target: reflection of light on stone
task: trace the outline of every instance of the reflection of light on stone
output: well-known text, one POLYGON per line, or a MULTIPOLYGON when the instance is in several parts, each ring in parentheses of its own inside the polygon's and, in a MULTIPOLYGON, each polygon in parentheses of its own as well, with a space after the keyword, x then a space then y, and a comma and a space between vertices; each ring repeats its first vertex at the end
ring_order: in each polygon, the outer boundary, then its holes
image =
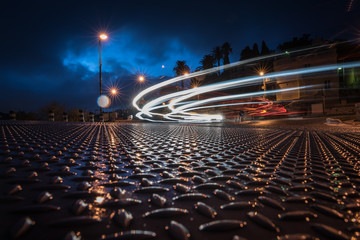
MULTIPOLYGON (((93 187, 94 189, 93 193, 94 192, 95 192, 102 195, 101 196, 97 196, 94 200, 93 204, 89 204, 90 210, 90 215, 95 218, 97 219, 101 219, 107 214, 106 209, 102 208, 99 207, 98 204, 102 204, 105 200, 107 198, 107 194, 106 189, 102 186, 96 185, 93 187)), ((97 174, 98 171, 96 171, 95 174, 95 176, 100 177, 100 174, 97 174)))
POLYGON ((97 198, 96 196, 95 202, 99 204, 100 204, 106 199, 104 197, 98 196, 97 198))
POLYGON ((111 101, 110 101, 109 97, 108 97, 105 95, 101 95, 97 100, 97 102, 98 106, 102 108, 106 108, 110 105, 111 101))

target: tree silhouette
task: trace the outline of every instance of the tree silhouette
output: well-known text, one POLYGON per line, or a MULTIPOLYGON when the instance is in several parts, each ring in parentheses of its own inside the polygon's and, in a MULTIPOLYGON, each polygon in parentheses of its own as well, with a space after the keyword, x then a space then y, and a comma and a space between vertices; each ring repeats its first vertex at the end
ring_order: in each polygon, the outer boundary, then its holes
POLYGON ((218 46, 214 48, 212 52, 213 56, 217 62, 217 65, 220 66, 220 62, 223 57, 223 53, 220 47, 218 46))
POLYGON ((302 47, 311 45, 312 41, 312 39, 310 39, 310 34, 306 34, 304 33, 300 38, 294 37, 292 41, 285 42, 281 44, 279 44, 278 49, 281 51, 285 51, 302 47))
MULTIPOLYGON (((190 71, 190 67, 187 65, 185 60, 181 61, 178 60, 176 63, 176 65, 173 69, 173 70, 176 75, 176 76, 180 76, 186 74, 188 74, 190 71)), ((184 89, 184 83, 182 79, 181 84, 181 88, 184 89)))
POLYGON ((252 49, 248 46, 246 46, 242 51, 241 53, 240 60, 244 60, 248 59, 252 57, 252 49))
MULTIPOLYGON (((201 66, 197 67, 196 71, 204 70, 213 68, 215 66, 216 60, 213 55, 209 54, 208 54, 204 56, 203 57, 200 61, 201 66)), ((204 82, 210 83, 216 80, 217 74, 211 73, 210 73, 205 75, 201 78, 195 78, 197 79, 193 81, 192 85, 199 85, 199 81, 204 82), (200 79, 202 80, 199 80, 200 79)))
POLYGON ((267 55, 271 53, 271 52, 267 46, 265 42, 266 41, 262 41, 261 50, 261 55, 267 55))
POLYGON ((204 70, 208 69, 213 68, 216 61, 216 60, 213 55, 208 54, 204 56, 200 61, 201 66, 199 68, 200 70, 204 70))
POLYGON ((252 53, 252 57, 258 57, 260 54, 259 49, 257 43, 254 43, 252 53))
POLYGON ((229 42, 225 42, 222 46, 221 49, 223 57, 223 61, 224 65, 227 64, 231 63, 230 62, 229 58, 229 54, 232 53, 232 49, 229 42))

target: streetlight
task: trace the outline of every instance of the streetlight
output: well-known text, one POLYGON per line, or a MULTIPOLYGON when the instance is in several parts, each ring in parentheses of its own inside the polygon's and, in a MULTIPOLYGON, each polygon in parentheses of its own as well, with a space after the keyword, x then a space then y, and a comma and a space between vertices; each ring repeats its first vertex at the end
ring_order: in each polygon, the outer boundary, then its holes
POLYGON ((140 82, 144 82, 145 80, 144 76, 140 75, 138 78, 139 83, 140 82))
MULTIPOLYGON (((103 33, 99 35, 99 92, 101 97, 102 93, 102 86, 101 69, 102 64, 101 61, 101 41, 104 40, 105 40, 109 37, 105 34, 103 33)), ((101 106, 100 109, 100 115, 102 111, 102 110, 101 106)))
MULTIPOLYGON (((262 87, 264 91, 264 96, 263 97, 265 100, 266 96, 266 78, 263 78, 263 86, 262 87)), ((260 76, 264 76, 264 71, 260 71, 259 74, 260 76)))
MULTIPOLYGON (((143 75, 138 75, 136 79, 137 82, 134 83, 133 93, 133 97, 135 97, 135 93, 137 85, 138 83, 139 85, 145 82, 146 80, 145 76, 143 75)), ((140 89, 140 86, 139 87, 140 89)))
MULTIPOLYGON (((185 71, 181 74, 184 76, 188 76, 190 74, 186 71, 185 71)), ((181 87, 183 91, 184 89, 184 80, 181 80, 181 87)))
MULTIPOLYGON (((193 88, 194 89, 198 87, 197 85, 193 85, 192 89, 193 88)), ((198 93, 197 98, 199 100, 200 95, 198 93)))
MULTIPOLYGON (((111 88, 113 89, 110 89, 111 96, 113 100, 112 107, 112 114, 114 114, 114 101, 115 103, 114 99, 117 97, 118 93, 118 90, 115 88, 111 88)), ((109 113, 109 122, 111 119, 110 110, 109 113)))

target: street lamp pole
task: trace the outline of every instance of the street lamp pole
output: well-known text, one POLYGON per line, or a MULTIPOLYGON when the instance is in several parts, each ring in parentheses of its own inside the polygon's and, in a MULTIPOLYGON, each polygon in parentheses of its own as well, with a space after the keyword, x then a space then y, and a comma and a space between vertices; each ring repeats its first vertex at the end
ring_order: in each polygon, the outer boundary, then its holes
MULTIPOLYGON (((140 84, 146 81, 145 77, 143 75, 139 75, 136 80, 137 80, 139 84, 140 84)), ((133 97, 135 97, 136 83, 135 84, 133 90, 133 97)))
MULTIPOLYGON (((114 103, 115 98, 118 93, 118 90, 116 88, 112 88, 114 89, 111 89, 111 93, 113 101, 112 106, 112 115, 115 116, 114 109, 115 101, 114 103)), ((109 122, 111 119, 110 110, 109 113, 109 122)))
MULTIPOLYGON (((265 100, 266 96, 266 79, 268 78, 263 78, 262 81, 263 79, 263 84, 262 89, 264 90, 264 94, 263 97, 265 100)), ((260 76, 264 76, 264 72, 262 71, 260 72, 259 73, 260 76)))
MULTIPOLYGON (((101 34, 99 37, 99 94, 101 97, 102 93, 102 84, 101 69, 102 65, 101 60, 101 40, 105 40, 109 37, 105 34, 101 34)), ((102 113, 102 109, 100 106, 100 114, 102 113)))
MULTIPOLYGON (((101 58, 101 37, 99 37, 99 96, 103 95, 102 94, 102 86, 101 71, 101 65, 102 67, 101 58)), ((100 109, 100 115, 102 111, 102 110, 101 106, 100 109)))

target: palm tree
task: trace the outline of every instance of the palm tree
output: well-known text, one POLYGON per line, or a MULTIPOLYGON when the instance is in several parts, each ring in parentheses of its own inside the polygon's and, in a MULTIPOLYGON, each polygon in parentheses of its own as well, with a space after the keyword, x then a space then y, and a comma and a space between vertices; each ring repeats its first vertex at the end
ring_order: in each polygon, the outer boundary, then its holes
POLYGON ((227 64, 231 63, 230 62, 229 58, 229 54, 232 53, 232 49, 229 42, 225 42, 222 46, 221 49, 223 56, 223 61, 224 65, 227 64))
MULTIPOLYGON (((173 69, 174 73, 175 71, 176 76, 180 76, 186 74, 188 74, 190 71, 190 67, 187 65, 185 60, 181 61, 178 60, 176 63, 176 65, 173 69)), ((184 83, 182 79, 181 84, 181 88, 184 89, 184 83)))
POLYGON ((213 55, 208 54, 204 56, 200 61, 201 67, 200 65, 199 69, 204 70, 208 69, 213 68, 216 60, 213 55))
POLYGON ((220 66, 220 62, 223 57, 223 53, 220 47, 218 46, 214 48, 212 52, 213 56, 217 62, 218 64, 218 66, 220 66))
MULTIPOLYGON (((209 69, 213 68, 216 62, 216 60, 213 55, 209 54, 207 54, 200 60, 200 64, 201 64, 197 69, 197 71, 209 69)), ((199 77, 196 79, 200 79, 202 80, 197 80, 195 85, 199 85, 199 83, 200 81, 204 83, 210 83, 214 81, 216 79, 217 75, 218 74, 210 73, 209 73, 200 78, 199 77)))
MULTIPOLYGON (((218 68, 220 65, 221 60, 223 57, 223 53, 220 47, 218 46, 216 46, 213 50, 212 52, 213 56, 217 63, 218 68)), ((219 71, 218 70, 217 74, 220 78, 221 72, 222 71, 219 71)))

